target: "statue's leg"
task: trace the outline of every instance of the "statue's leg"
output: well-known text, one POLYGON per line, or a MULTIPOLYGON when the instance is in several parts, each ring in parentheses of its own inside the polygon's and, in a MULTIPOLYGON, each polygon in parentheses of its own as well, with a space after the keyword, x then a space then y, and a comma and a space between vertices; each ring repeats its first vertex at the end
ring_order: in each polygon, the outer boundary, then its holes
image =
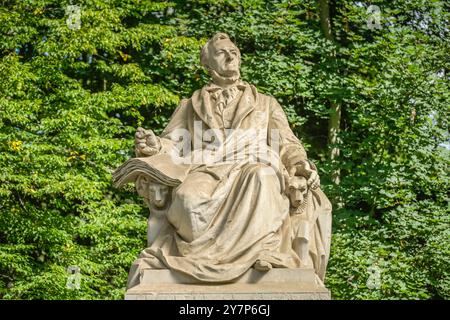
POLYGON ((182 184, 177 187, 172 193, 173 201, 167 213, 167 219, 176 229, 178 234, 186 241, 190 242, 196 238, 208 227, 209 223, 213 216, 207 216, 205 209, 210 201, 219 181, 209 174, 204 172, 194 172, 189 175, 182 184))
MULTIPOLYGON (((280 184, 278 178, 273 170, 268 166, 259 162, 254 164, 250 164, 246 166, 243 171, 243 175, 248 179, 256 180, 255 181, 257 185, 267 184, 273 187, 263 190, 276 193, 280 193, 280 184)), ((253 267, 258 270, 263 271, 267 271, 272 269, 272 264, 264 259, 258 259, 255 263, 253 267)), ((269 194, 266 195, 258 193, 258 198, 269 198, 269 194)))

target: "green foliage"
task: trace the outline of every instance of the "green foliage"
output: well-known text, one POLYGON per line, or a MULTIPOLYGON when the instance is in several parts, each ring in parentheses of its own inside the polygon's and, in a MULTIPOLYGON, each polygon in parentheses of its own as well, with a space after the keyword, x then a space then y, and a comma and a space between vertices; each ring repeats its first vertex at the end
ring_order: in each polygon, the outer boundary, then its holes
POLYGON ((68 29, 64 12, 66 4, 57 1, 9 2, 0 11, 2 19, 0 76, 1 80, 0 92, 0 161, 2 169, 0 173, 0 297, 8 299, 122 299, 129 266, 145 243, 147 211, 132 190, 120 191, 111 186, 111 172, 133 153, 133 136, 136 125, 163 127, 164 120, 161 115, 170 113, 179 101, 179 97, 165 86, 153 81, 140 65, 139 51, 145 59, 149 47, 162 52, 162 42, 175 36, 174 29, 142 18, 143 13, 159 10, 170 4, 133 1, 111 1, 107 4, 100 1, 86 1, 82 3, 82 22, 80 30, 68 29), (81 269, 81 289, 74 290, 66 287, 68 277, 67 268, 73 265, 81 269))
POLYGON ((448 192, 449 188, 449 150, 441 144, 448 142, 449 96, 448 84, 449 14, 445 1, 371 1, 382 10, 380 29, 369 29, 367 3, 348 1, 331 2, 333 41, 326 40, 321 29, 317 1, 202 0, 196 1, 80 0, 72 3, 81 6, 81 27, 77 29, 68 28, 66 8, 70 1, 12 1, 1 1, 0 14, 0 257, 0 299, 122 299, 129 266, 145 244, 147 210, 131 188, 119 191, 111 186, 111 172, 133 153, 133 133, 139 125, 161 132, 180 99, 189 96, 209 80, 199 61, 199 48, 216 31, 225 31, 236 41, 243 54, 242 76, 263 92, 275 96, 284 107, 292 127, 307 147, 309 156, 319 165, 324 191, 332 198, 341 195, 345 206, 334 211, 332 250, 326 283, 335 299, 450 299, 450 241, 448 192), (336 162, 326 157, 330 146, 327 141, 331 102, 340 104, 343 108, 339 147, 342 153, 336 162), (78 290, 66 288, 67 266, 80 266, 82 287, 78 290), (370 289, 366 284, 372 266, 380 270, 381 286, 370 289), (330 174, 336 168, 341 168, 341 184, 331 185, 330 174))

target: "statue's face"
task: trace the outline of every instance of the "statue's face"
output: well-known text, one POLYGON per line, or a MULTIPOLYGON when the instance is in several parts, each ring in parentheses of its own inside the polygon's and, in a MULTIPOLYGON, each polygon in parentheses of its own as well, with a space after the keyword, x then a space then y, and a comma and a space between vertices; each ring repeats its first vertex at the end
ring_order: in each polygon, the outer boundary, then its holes
POLYGON ((149 201, 154 207, 159 208, 163 208, 166 204, 168 200, 169 191, 168 187, 157 183, 151 182, 149 182, 148 187, 148 197, 149 201))
POLYGON ((300 205, 304 203, 305 197, 307 190, 307 181, 305 177, 301 176, 294 176, 289 179, 289 190, 288 190, 291 203, 292 206, 296 208, 300 206, 300 205))
POLYGON ((228 40, 220 40, 215 42, 211 45, 209 57, 208 62, 209 67, 216 71, 220 76, 228 77, 237 75, 239 71, 240 60, 238 50, 232 42, 228 40))

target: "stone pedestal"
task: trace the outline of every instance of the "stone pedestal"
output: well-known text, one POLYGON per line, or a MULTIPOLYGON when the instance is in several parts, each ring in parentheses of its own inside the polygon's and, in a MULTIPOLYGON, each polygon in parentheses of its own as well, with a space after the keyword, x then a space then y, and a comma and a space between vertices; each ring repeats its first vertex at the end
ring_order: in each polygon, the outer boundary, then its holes
POLYGON ((266 272, 251 269, 233 283, 213 284, 205 284, 185 275, 169 270, 145 270, 140 284, 128 290, 125 296, 125 300, 269 300, 273 299, 280 300, 327 300, 331 299, 329 292, 315 274, 313 269, 291 269, 275 268, 266 272))

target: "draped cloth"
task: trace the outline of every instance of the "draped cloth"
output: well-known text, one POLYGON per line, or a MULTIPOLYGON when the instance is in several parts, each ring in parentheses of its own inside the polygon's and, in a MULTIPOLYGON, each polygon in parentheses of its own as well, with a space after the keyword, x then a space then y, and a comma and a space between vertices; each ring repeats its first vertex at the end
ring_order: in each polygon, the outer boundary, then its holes
MULTIPOLYGON (((175 111, 168 125, 159 138, 161 145, 160 154, 167 153, 174 155, 174 167, 181 158, 189 162, 189 172, 180 184, 172 189, 172 201, 166 213, 166 220, 157 237, 150 247, 143 250, 131 268, 127 288, 137 285, 145 269, 158 268, 169 268, 205 282, 227 282, 238 278, 259 260, 271 263, 273 267, 298 268, 302 263, 291 245, 295 235, 289 211, 289 200, 285 194, 285 175, 289 167, 306 158, 306 151, 291 130, 283 110, 274 98, 258 93, 254 86, 241 82, 231 94, 224 95, 225 99, 231 96, 221 108, 216 108, 217 104, 224 101, 217 86, 209 85, 195 92, 191 98, 183 100, 175 111), (189 133, 190 140, 188 153, 185 147, 180 147, 180 133, 189 133), (231 109, 226 122, 222 110, 231 109), (215 147, 211 152, 211 140, 215 147)), ((328 253, 322 249, 325 237, 321 236, 321 230, 311 230, 318 238, 316 254, 326 263, 328 253)), ((317 204, 321 211, 320 200, 317 204)))

